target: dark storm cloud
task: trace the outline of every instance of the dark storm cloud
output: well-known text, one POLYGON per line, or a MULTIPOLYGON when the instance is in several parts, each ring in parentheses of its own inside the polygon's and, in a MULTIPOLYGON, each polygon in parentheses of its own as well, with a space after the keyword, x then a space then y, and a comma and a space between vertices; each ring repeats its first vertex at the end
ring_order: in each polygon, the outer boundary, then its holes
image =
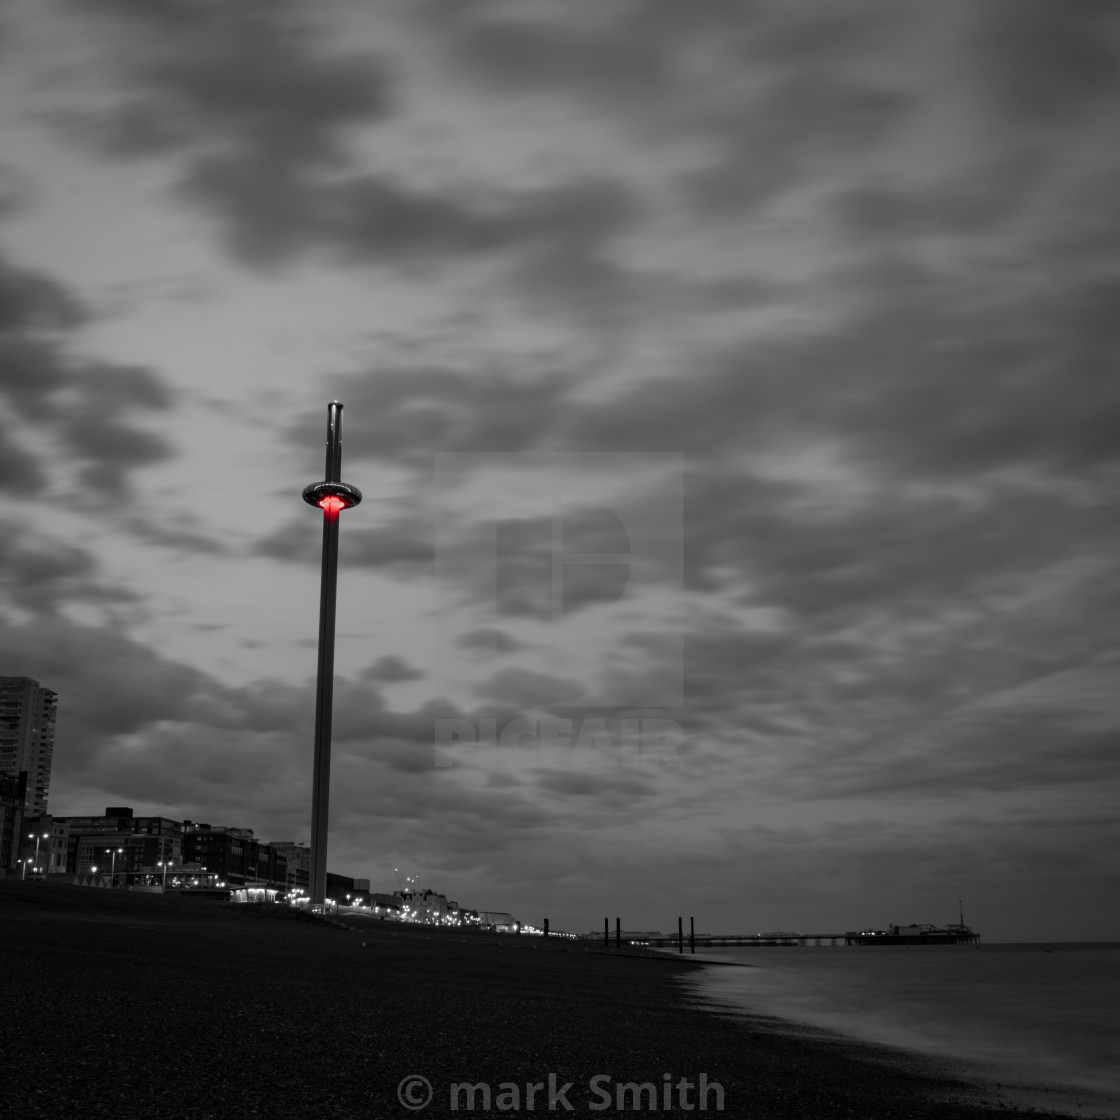
POLYGON ((411 665, 401 657, 387 653, 359 674, 360 678, 389 683, 400 682, 421 679, 425 676, 424 672, 411 665))
POLYGON ((721 104, 724 88, 738 71, 764 60, 814 65, 870 29, 867 13, 800 10, 787 18, 779 6, 752 2, 734 5, 683 6, 670 0, 647 0, 608 9, 599 4, 575 3, 549 8, 490 2, 463 5, 450 0, 430 0, 413 6, 410 13, 428 34, 443 42, 452 61, 478 83, 523 95, 558 93, 591 103, 595 109, 632 117, 648 128, 697 124, 713 101, 721 104))
POLYGON ((890 91, 858 86, 843 80, 801 75, 784 81, 756 100, 746 118, 728 123, 716 160, 684 180, 685 194, 708 215, 718 212, 734 214, 764 204, 785 190, 828 168, 829 160, 866 151, 889 136, 891 129, 903 122, 911 107, 909 100, 890 91))
POLYGON ((86 318, 80 304, 58 283, 37 273, 13 266, 0 256, 0 399, 9 415, 0 417, 4 430, 0 462, 5 468, 0 487, 28 497, 52 475, 56 464, 63 472, 73 468, 84 487, 83 501, 101 506, 127 492, 130 471, 170 457, 173 449, 164 438, 137 425, 138 414, 164 414, 172 405, 172 394, 150 369, 85 359, 72 353, 74 336, 86 318), (44 432, 57 442, 57 454, 40 437, 44 432))
MULTIPOLYGON (((347 137, 355 127, 383 122, 391 111, 385 65, 380 58, 320 49, 313 30, 299 26, 290 9, 275 11, 202 9, 194 21, 185 23, 178 8, 128 22, 133 32, 143 29, 139 48, 121 43, 132 91, 114 105, 63 122, 73 134, 118 158, 170 158, 180 170, 176 191, 217 218, 229 251, 251 267, 272 268, 306 253, 326 253, 345 262, 381 265, 406 264, 527 249, 533 252, 538 288, 564 287, 563 271, 575 267, 604 276, 610 271, 601 253, 605 239, 629 225, 635 204, 620 184, 580 179, 536 189, 473 189, 449 184, 439 190, 421 189, 399 178, 363 169, 347 151, 347 137), (166 34, 166 18, 174 20, 175 34, 166 34)), ((132 4, 120 10, 141 17, 132 4)))
MULTIPOLYGON (((862 795, 879 796, 904 792, 913 797, 984 792, 999 793, 1098 784, 1109 771, 1120 719, 1113 716, 1109 726, 1097 729, 1080 727, 1064 713, 1028 709, 1009 713, 1003 720, 976 718, 955 720, 948 726, 938 727, 936 738, 917 732, 868 752, 846 750, 844 760, 821 765, 814 775, 814 790, 828 789, 830 796, 862 795)), ((1120 683, 1120 674, 1114 674, 1113 687, 1120 683)))
POLYGON ((825 6, 761 4, 685 8, 656 0, 606 12, 599 6, 573 5, 544 14, 504 4, 458 5, 440 3, 418 6, 428 32, 440 39, 460 72, 484 86, 525 95, 544 94, 586 102, 591 110, 636 131, 642 138, 678 142, 683 134, 710 153, 704 167, 681 178, 687 194, 708 213, 742 210, 766 201, 835 157, 870 150, 907 116, 913 103, 897 89, 875 82, 874 56, 898 31, 890 5, 851 6, 839 13, 825 6))
MULTIPOLYGON (((0 163, 0 219, 6 218, 25 208, 34 192, 31 176, 20 168, 10 164, 0 163)), ((4 49, 0 44, 0 53, 4 49)))
POLYGON ((522 644, 504 631, 494 628, 483 628, 465 632, 457 637, 456 644, 464 649, 480 651, 488 651, 497 654, 514 652, 522 648, 522 644))
MULTIPOLYGON (((572 91, 584 97, 641 98, 656 94, 673 76, 673 62, 643 34, 646 20, 617 20, 600 8, 594 17, 577 6, 562 19, 524 19, 517 8, 498 4, 463 5, 443 1, 417 5, 413 13, 421 15, 427 28, 447 37, 459 62, 482 81, 519 90, 572 91)), ((683 33, 705 23, 702 10, 697 10, 694 21, 680 21, 677 30, 683 33)))
MULTIPOLYGON (((46 476, 25 448, 20 446, 15 434, 16 426, 7 424, 0 420, 0 490, 18 497, 33 495, 44 490, 46 483, 46 476)), ((4 349, 0 343, 0 353, 4 349)))
MULTIPOLYGON (((1103 373, 1117 344, 1116 286, 1107 276, 1071 278, 1058 291, 1046 284, 1041 291, 979 303, 928 270, 881 261, 838 271, 833 282, 853 300, 855 313, 827 331, 710 349, 695 361, 689 378, 654 377, 590 406, 575 397, 583 377, 551 371, 523 379, 483 370, 420 369, 348 375, 342 388, 362 419, 359 439, 351 429, 351 454, 374 455, 418 467, 429 465, 433 452, 510 452, 550 447, 562 450, 681 450, 694 460, 740 445, 768 452, 794 441, 821 438, 835 443, 854 463, 914 478, 963 479, 1020 467, 1074 475, 1115 460, 1116 444, 1107 435, 1120 421, 1120 392, 1103 373)), ((1026 262, 1032 273, 1044 267, 1038 258, 1026 262)))
MULTIPOLYGON (((423 524, 411 517, 374 528, 348 524, 340 545, 345 564, 375 569, 391 567, 397 574, 430 573, 434 558, 433 533, 430 523, 423 524)), ((305 516, 291 521, 253 544, 251 554, 316 566, 321 560, 322 514, 317 519, 309 507, 305 516)))
POLYGON ((0 591, 9 604, 20 609, 55 614, 65 605, 76 603, 110 605, 135 602, 139 598, 123 588, 110 585, 99 578, 99 567, 92 554, 82 548, 46 539, 13 520, 0 520, 0 591))
POLYGON ((1099 630, 1101 619, 1116 620, 1117 607, 1094 590, 1075 586, 1065 594, 1034 595, 1039 605, 1022 611, 998 595, 950 594, 913 615, 887 592, 874 610, 831 633, 827 626, 788 628, 779 634, 752 634, 706 626, 688 638, 689 709, 716 718, 707 729, 727 743, 725 751, 701 753, 707 773, 750 772, 752 786, 776 803, 898 797, 935 801, 959 795, 1020 793, 1112 782, 1107 747, 1120 723, 1115 657, 1100 659, 1110 642, 1099 630), (1069 627, 1084 636, 1080 642, 1069 642, 1069 627))
POLYGON ((197 156, 179 184, 181 194, 217 217, 228 249, 246 265, 267 270, 303 255, 325 255, 342 263, 383 267, 447 263, 481 257, 500 260, 513 253, 521 256, 513 277, 520 298, 580 303, 591 297, 590 287, 623 291, 623 273, 606 258, 611 237, 628 229, 638 207, 621 186, 603 181, 577 181, 554 187, 516 191, 498 187, 472 191, 451 185, 441 192, 419 189, 391 176, 347 173, 344 164, 329 182, 235 152, 197 156))
POLYGON ((222 539, 190 528, 195 518, 188 515, 177 515, 172 518, 164 516, 164 510, 153 513, 149 512, 143 517, 127 517, 122 522, 122 528, 134 536, 152 544, 184 554, 220 556, 228 554, 230 550, 222 539))
POLYGON ((498 671, 477 687, 481 699, 529 708, 544 704, 579 704, 585 697, 585 691, 579 682, 555 677, 524 668, 510 667, 498 671))
POLYGON ((1001 107, 1026 127, 1056 126, 1104 99, 1114 99, 1120 84, 1120 12, 1111 0, 1087 0, 1071 5, 1060 0, 998 0, 975 10, 973 17, 977 22, 976 55, 973 61, 981 81, 987 82, 1001 107))
MULTIPOLYGON (((127 797, 168 806, 176 816, 210 820, 229 812, 234 822, 263 830, 293 801, 302 804, 309 771, 315 701, 314 681, 295 686, 264 680, 237 687, 176 661, 114 629, 75 625, 58 615, 42 612, 23 626, 0 625, 0 669, 33 677, 61 695, 54 768, 55 788, 76 795, 127 797)), ((333 728, 337 768, 374 768, 399 795, 402 781, 434 771, 434 708, 429 704, 404 712, 389 710, 368 673, 362 680, 336 680, 333 728)), ((89 563, 76 553, 55 558, 53 571, 40 576, 40 583, 59 585, 86 575, 89 563)), ((374 666, 380 679, 402 679, 402 661, 388 657, 374 666)), ((336 800, 342 808, 350 801, 344 781, 336 782, 336 800)), ((27 558, 18 550, 0 559, 21 564, 27 558)), ((393 815, 417 815, 405 802, 393 815)), ((477 717, 448 708, 440 715, 477 717)), ((69 805, 70 812, 85 812, 97 807, 69 805)), ((520 713, 501 710, 501 719, 513 719, 520 713)))
POLYGON ((26 332, 34 334, 71 330, 85 323, 86 316, 79 302, 62 286, 44 275, 18 267, 0 258, 0 335, 26 332))
POLYGON ((568 370, 556 369, 519 377, 510 372, 480 368, 456 369, 420 366, 360 371, 339 378, 340 394, 354 413, 356 422, 348 425, 348 448, 353 455, 382 458, 430 471, 434 453, 451 452, 505 453, 532 449, 545 441, 565 411, 565 400, 578 388, 568 370))
POLYGON ((1120 423, 1120 387, 1103 375, 1117 344, 1116 283, 1108 276, 1073 279, 1060 287, 980 307, 930 271, 887 263, 841 271, 833 281, 857 303, 857 312, 834 328, 807 335, 736 344, 724 353, 711 352, 692 378, 653 378, 596 407, 575 407, 547 418, 572 445, 588 449, 674 448, 694 457, 736 444, 774 451, 786 441, 820 439, 837 442, 855 462, 915 477, 967 477, 1018 467, 1073 473, 1114 462, 1119 448, 1105 433, 1120 423))
POLYGON ((82 471, 79 479, 84 492, 109 496, 119 495, 124 491, 127 472, 158 462, 170 456, 170 446, 164 438, 120 419, 109 400, 100 396, 90 402, 80 415, 70 415, 60 427, 60 433, 69 449, 75 450, 88 464, 82 471))
POLYGON ((621 805, 629 805, 651 794, 656 787, 646 776, 638 773, 623 772, 595 774, 543 768, 537 774, 535 784, 543 793, 565 797, 576 797, 595 801, 607 812, 621 805))
POLYGON ((709 477, 697 471, 686 508, 686 570, 691 585, 710 588, 748 584, 754 588, 743 601, 783 609, 800 619, 822 625, 828 612, 836 612, 833 623, 868 615, 888 604, 899 610, 936 613, 940 604, 986 595, 1013 594, 1060 567, 1107 554, 1118 542, 1107 513, 1110 503, 1102 496, 1054 493, 1007 485, 974 486, 967 495, 925 494, 883 485, 873 500, 847 508, 805 510, 813 495, 796 487, 770 487, 747 476, 709 477))
POLYGON ((118 155, 135 157, 211 150, 242 150, 243 160, 263 159, 280 178, 342 154, 346 127, 382 118, 387 109, 387 87, 381 64, 371 56, 317 51, 313 30, 301 24, 291 5, 249 6, 193 6, 190 13, 176 6, 124 4, 115 7, 131 18, 124 42, 132 47, 126 70, 141 90, 126 97, 106 113, 84 118, 81 123, 100 125, 91 140, 118 155), (168 27, 165 16, 173 16, 174 27, 168 27))
POLYGON ((921 189, 900 190, 871 179, 854 186, 839 188, 834 197, 834 210, 855 244, 865 250, 896 251, 900 245, 917 243, 919 239, 939 236, 951 238, 973 235, 988 236, 1014 221, 1039 185, 1031 178, 1032 160, 1013 154, 993 153, 992 159, 975 174, 921 189))
POLYGON ((7 664, 17 657, 25 672, 66 697, 69 709, 66 755, 81 770, 113 736, 135 733, 153 722, 179 719, 195 695, 212 689, 206 674, 158 656, 153 650, 109 629, 79 627, 60 618, 41 617, 26 627, 5 627, 0 632, 7 664), (28 631, 34 631, 34 640, 29 640, 28 631))

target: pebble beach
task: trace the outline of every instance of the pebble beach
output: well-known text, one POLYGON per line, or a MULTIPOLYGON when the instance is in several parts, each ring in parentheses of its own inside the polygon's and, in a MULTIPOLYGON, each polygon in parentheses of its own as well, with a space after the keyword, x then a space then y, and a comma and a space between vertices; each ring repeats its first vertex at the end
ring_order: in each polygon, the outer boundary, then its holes
POLYGON ((259 907, 8 879, 0 881, 1 1039, 7 1113, 25 1120, 100 1117, 151 1120, 365 1118, 457 1115, 467 1111, 605 1116, 619 1111, 669 1113, 718 1112, 743 1120, 961 1120, 1049 1114, 1015 1109, 1009 1097, 978 1089, 904 1055, 840 1039, 776 1031, 765 1018, 730 1016, 690 999, 680 978, 700 966, 684 957, 587 941, 487 934, 355 918, 296 920, 284 906, 259 907))

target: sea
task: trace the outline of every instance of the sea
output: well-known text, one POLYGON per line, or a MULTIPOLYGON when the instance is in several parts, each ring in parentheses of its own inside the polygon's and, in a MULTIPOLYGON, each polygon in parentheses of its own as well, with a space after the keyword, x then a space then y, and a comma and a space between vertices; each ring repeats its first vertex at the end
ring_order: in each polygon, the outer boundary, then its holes
POLYGON ((1120 1118, 1120 943, 999 944, 971 946, 886 946, 864 947, 807 946, 706 949, 691 959, 719 962, 684 979, 694 996, 725 1011, 773 1016, 795 1029, 816 1028, 868 1042, 884 1044, 937 1060, 938 1069, 971 1081, 1018 1106, 1088 1117, 1120 1118))

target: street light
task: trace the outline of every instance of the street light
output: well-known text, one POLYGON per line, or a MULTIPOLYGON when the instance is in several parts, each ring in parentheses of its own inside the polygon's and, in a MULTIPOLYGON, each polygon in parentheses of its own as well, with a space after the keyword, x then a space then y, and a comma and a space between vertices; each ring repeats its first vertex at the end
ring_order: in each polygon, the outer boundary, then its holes
POLYGON ((167 871, 171 861, 167 860, 163 860, 158 862, 157 866, 162 867, 162 880, 161 889, 164 893, 166 889, 166 883, 167 871))
POLYGON ((118 853, 123 854, 124 848, 118 848, 116 849, 106 849, 106 853, 111 853, 112 860, 111 865, 110 886, 115 886, 115 860, 118 853))
POLYGON ((38 870, 38 866, 40 842, 41 838, 45 839, 49 837, 49 833, 36 834, 29 834, 29 839, 35 839, 36 844, 34 861, 36 873, 38 870))

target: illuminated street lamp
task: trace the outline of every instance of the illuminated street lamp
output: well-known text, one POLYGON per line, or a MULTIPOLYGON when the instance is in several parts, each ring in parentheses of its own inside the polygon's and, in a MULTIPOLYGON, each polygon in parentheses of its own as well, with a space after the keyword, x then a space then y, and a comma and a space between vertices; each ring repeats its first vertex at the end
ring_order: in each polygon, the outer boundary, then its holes
POLYGON ((157 866, 162 867, 162 881, 161 890, 165 892, 166 888, 166 883, 167 871, 171 861, 168 860, 158 861, 157 866))
POLYGON ((303 500, 324 510, 314 756, 311 835, 310 901, 312 905, 324 903, 326 881, 330 762, 333 692, 339 515, 341 510, 358 505, 363 497, 358 489, 340 481, 341 465, 342 403, 335 401, 328 404, 325 480, 308 486, 302 492, 303 500))
POLYGON ((29 839, 35 838, 35 847, 34 866, 37 873, 38 870, 39 853, 40 845, 40 840, 49 838, 49 833, 36 833, 34 834, 29 834, 29 839))
POLYGON ((118 853, 123 854, 123 848, 118 848, 116 849, 106 849, 107 854, 111 852, 111 863, 110 886, 115 885, 115 861, 118 853))

